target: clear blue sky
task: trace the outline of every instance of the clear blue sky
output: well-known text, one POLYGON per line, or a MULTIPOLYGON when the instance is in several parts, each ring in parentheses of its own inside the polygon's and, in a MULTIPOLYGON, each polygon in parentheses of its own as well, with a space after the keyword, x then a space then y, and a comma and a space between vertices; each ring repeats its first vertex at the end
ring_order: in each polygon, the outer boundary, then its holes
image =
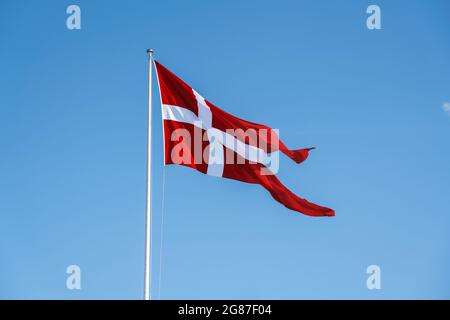
POLYGON ((166 166, 163 262, 160 270, 160 227, 162 211, 162 143, 159 98, 154 86, 153 205, 153 293, 155 298, 285 298, 290 299, 313 298, 450 298, 450 115, 444 111, 443 104, 450 99, 450 3, 446 1, 137 1, 1 1, 0 12, 0 298, 52 298, 65 299, 142 298, 144 249, 147 71, 146 49, 153 46, 156 58, 218 106, 238 117, 276 127, 290 148, 313 146, 318 148, 302 166, 282 156, 279 178, 297 194, 337 210, 334 218, 310 218, 285 209, 258 186, 206 176, 185 167, 166 166), (366 287, 366 268, 373 263, 382 269, 382 290, 370 292, 366 287), (382 30, 372 32, 366 28, 367 5, 378 4, 382 11, 382 30), (82 290, 66 290, 67 265, 78 264, 82 271, 82 290), (82 12, 82 30, 66 29, 67 5, 79 4, 82 12))

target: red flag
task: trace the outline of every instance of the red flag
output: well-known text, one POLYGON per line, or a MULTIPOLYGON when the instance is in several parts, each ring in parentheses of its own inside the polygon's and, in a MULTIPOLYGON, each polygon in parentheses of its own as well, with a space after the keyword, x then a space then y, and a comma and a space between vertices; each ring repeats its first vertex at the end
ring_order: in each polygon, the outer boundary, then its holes
POLYGON ((155 60, 161 99, 164 133, 164 158, 165 164, 178 164, 193 168, 205 174, 237 180, 261 185, 270 192, 273 198, 288 208, 310 216, 335 216, 334 210, 314 204, 297 196, 284 186, 274 174, 274 168, 279 150, 297 163, 303 162, 308 156, 309 152, 312 148, 293 150, 288 149, 279 138, 276 130, 266 126, 240 119, 220 109, 204 98, 174 74, 155 60))

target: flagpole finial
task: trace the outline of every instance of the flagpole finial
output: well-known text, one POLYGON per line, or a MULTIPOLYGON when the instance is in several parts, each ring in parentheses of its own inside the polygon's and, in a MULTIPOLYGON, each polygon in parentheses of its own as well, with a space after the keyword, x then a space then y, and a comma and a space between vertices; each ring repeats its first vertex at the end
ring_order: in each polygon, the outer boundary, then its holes
POLYGON ((153 53, 153 49, 149 48, 148 50, 147 48, 147 54, 148 52, 149 56, 152 56, 153 53))

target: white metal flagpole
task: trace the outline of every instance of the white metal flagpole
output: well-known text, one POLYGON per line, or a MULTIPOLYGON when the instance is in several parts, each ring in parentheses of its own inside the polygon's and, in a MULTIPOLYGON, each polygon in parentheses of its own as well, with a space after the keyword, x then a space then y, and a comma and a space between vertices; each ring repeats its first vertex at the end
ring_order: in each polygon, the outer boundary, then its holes
POLYGON ((144 299, 149 301, 151 297, 150 293, 151 281, 151 210, 151 143, 152 103, 152 56, 153 52, 152 48, 147 50, 148 56, 148 115, 147 138, 147 167, 146 190, 146 210, 145 243, 145 263, 144 286, 144 299))

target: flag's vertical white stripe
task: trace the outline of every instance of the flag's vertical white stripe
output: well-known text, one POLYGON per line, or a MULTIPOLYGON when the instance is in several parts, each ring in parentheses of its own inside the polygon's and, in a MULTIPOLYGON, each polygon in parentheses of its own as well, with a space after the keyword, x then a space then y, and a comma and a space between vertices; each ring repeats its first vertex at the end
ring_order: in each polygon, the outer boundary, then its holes
POLYGON ((202 125, 207 131, 206 133, 208 138, 209 144, 209 150, 208 165, 207 174, 213 176, 222 177, 224 168, 225 160, 224 148, 222 143, 223 139, 223 132, 216 130, 212 130, 212 113, 204 98, 197 92, 193 88, 192 90, 197 100, 198 110, 198 119, 201 121, 202 125))
POLYGON ((197 101, 198 109, 198 116, 199 120, 203 122, 204 127, 207 129, 212 128, 212 113, 204 98, 193 89, 192 89, 197 101))
POLYGON ((223 141, 223 132, 216 130, 212 129, 208 129, 207 133, 209 144, 209 150, 208 165, 207 174, 213 176, 220 177, 224 176, 223 175, 225 160, 225 154, 223 145, 221 141, 223 141))

